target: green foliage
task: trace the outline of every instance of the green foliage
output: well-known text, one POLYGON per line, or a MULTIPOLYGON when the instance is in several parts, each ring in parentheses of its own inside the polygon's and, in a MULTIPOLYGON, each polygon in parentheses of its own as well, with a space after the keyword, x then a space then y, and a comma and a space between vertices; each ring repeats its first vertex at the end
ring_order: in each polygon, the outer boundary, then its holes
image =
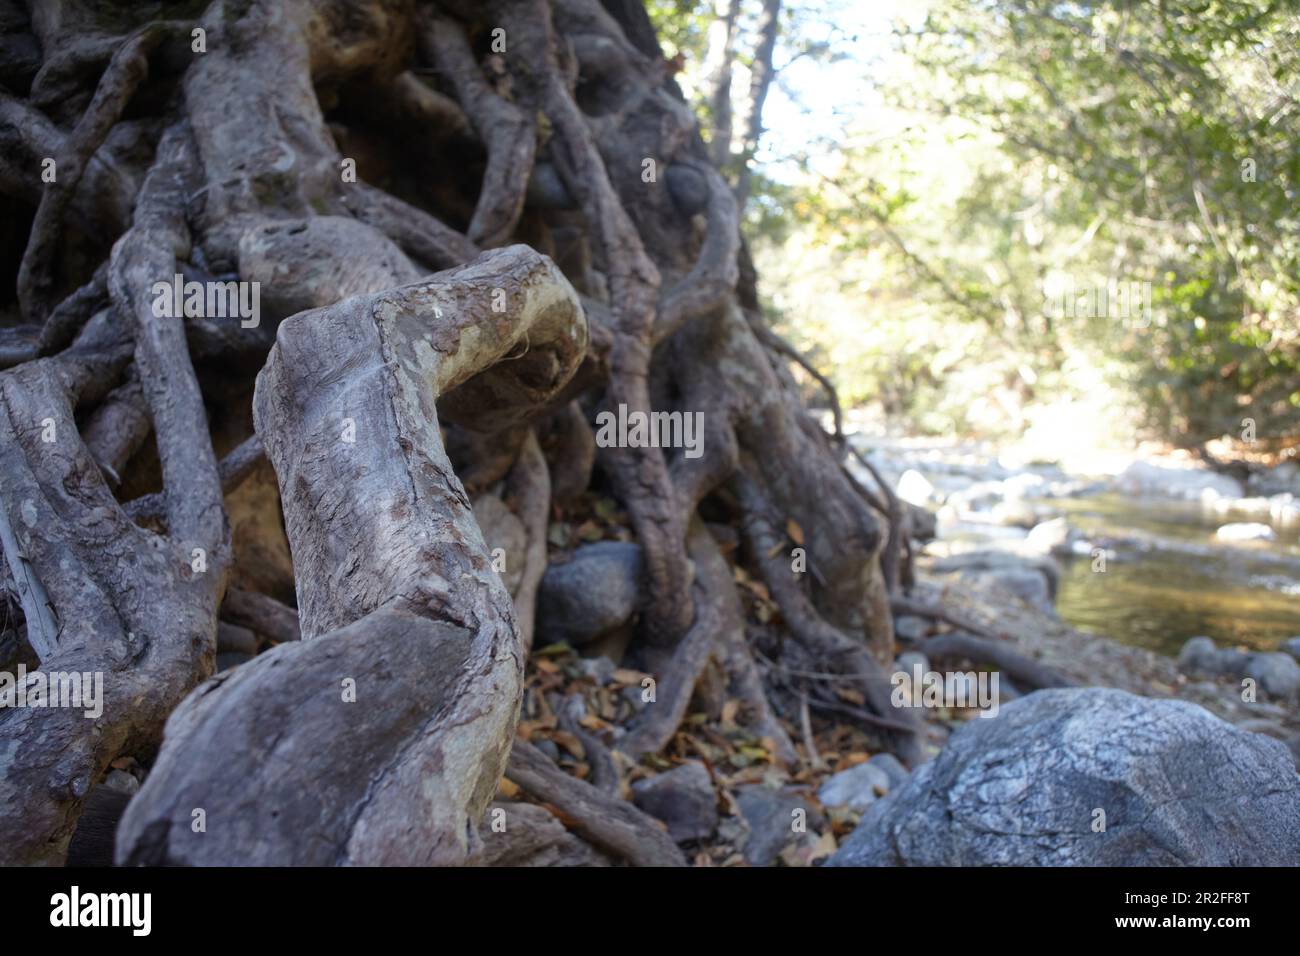
POLYGON ((703 0, 646 0, 646 9, 667 56, 671 57, 681 52, 691 64, 698 64, 703 61, 707 48, 709 23, 712 16, 712 4, 703 0))
POLYGON ((810 274, 822 269, 858 294, 833 298, 840 325, 832 330, 786 312, 786 328, 806 348, 843 334, 874 348, 892 342, 910 350, 906 359, 850 348, 833 367, 851 397, 881 397, 915 422, 946 430, 1022 429, 1027 405, 1067 397, 1085 401, 1101 387, 1119 390, 1149 429, 1178 442, 1195 443, 1240 429, 1241 418, 1253 417, 1260 436, 1279 437, 1300 427, 1300 148, 1300 18, 1293 3, 1240 0, 1168 0, 1162 3, 935 0, 923 20, 898 30, 892 55, 879 70, 881 97, 845 128, 845 149, 805 164, 793 183, 761 178, 747 222, 765 267, 811 290, 810 274), (1049 290, 1063 282, 1077 289, 1149 282, 1151 315, 1097 315, 1053 309, 1049 290), (776 251, 799 232, 804 261, 776 251), (991 401, 1004 409, 1000 422, 980 412, 991 401))

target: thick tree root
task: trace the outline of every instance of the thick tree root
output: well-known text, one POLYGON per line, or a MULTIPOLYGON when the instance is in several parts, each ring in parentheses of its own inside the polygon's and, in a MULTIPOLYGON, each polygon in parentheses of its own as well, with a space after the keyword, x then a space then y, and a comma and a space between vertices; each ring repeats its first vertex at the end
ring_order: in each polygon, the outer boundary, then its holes
POLYGON ((680 851, 657 822, 627 802, 612 798, 564 773, 543 754, 526 741, 515 741, 505 775, 532 796, 556 808, 569 828, 593 845, 635 865, 648 866, 684 866, 685 861, 680 851))
POLYGON ((0 506, 22 558, 47 595, 59 633, 44 643, 40 666, 48 672, 76 672, 102 684, 102 713, 87 719, 87 711, 66 707, 0 709, 0 807, 0 853, 8 863, 51 863, 61 860, 84 799, 112 759, 123 753, 149 753, 166 717, 213 665, 217 604, 225 584, 229 542, 212 448, 180 321, 156 318, 148 311, 147 276, 171 273, 176 252, 189 240, 179 216, 178 188, 187 167, 185 130, 176 127, 160 148, 160 155, 144 187, 134 226, 116 245, 112 262, 114 298, 134 324, 135 351, 157 436, 170 538, 163 539, 134 525, 121 510, 76 429, 73 403, 105 393, 125 363, 120 329, 88 327, 72 351, 25 365, 0 376, 0 445, 7 450, 0 466, 0 506))
POLYGON ((585 325, 575 292, 549 262, 525 247, 510 247, 445 276, 300 314, 284 324, 259 382, 255 407, 258 429, 280 480, 298 582, 302 642, 285 644, 212 682, 173 715, 155 769, 123 820, 118 852, 123 863, 456 863, 473 854, 475 829, 504 767, 522 692, 523 652, 508 594, 495 572, 465 496, 442 449, 433 402, 453 388, 494 397, 492 403, 466 403, 495 420, 527 416, 568 380, 585 351, 585 325), (533 344, 527 358, 500 363, 525 337, 533 344), (214 822, 204 833, 190 827, 198 807, 214 822), (492 312, 493 290, 505 290, 508 312, 492 312))
POLYGON ((130 804, 117 853, 121 862, 264 863, 472 862, 508 857, 676 865, 684 861, 658 825, 612 794, 621 786, 617 761, 664 750, 701 687, 741 700, 740 723, 792 767, 799 757, 769 698, 729 567, 699 515, 745 525, 745 564, 758 572, 793 637, 790 662, 847 676, 862 689, 867 706, 855 715, 913 760, 918 728, 889 706, 880 664, 894 652, 889 594, 898 599, 906 534, 896 502, 865 492, 803 408, 789 369, 770 352, 796 360, 762 325, 735 202, 671 81, 643 7, 597 0, 214 0, 201 19, 207 51, 185 53, 191 23, 147 23, 122 36, 77 38, 74 24, 47 17, 34 27, 44 56, 27 100, 0 94, 0 190, 37 207, 18 291, 29 323, 0 333, 0 587, 14 593, 41 664, 106 674, 105 715, 97 723, 61 711, 0 712, 0 855, 21 863, 59 860, 86 793, 126 753, 148 763, 168 713, 167 737, 144 788, 130 804), (483 814, 507 763, 553 508, 585 508, 589 491, 615 496, 629 515, 648 570, 636 657, 658 664, 659 697, 612 750, 565 712, 565 722, 589 749, 594 787, 517 744, 509 776, 600 853, 570 838, 496 848, 483 814), (234 277, 262 288, 263 321, 256 329, 206 316, 155 318, 152 285, 179 272, 202 281, 234 277), (659 447, 596 447, 593 413, 666 411, 702 418, 699 455, 659 447), (513 508, 521 544, 505 555, 511 595, 494 568, 459 475, 477 500, 513 508), (279 646, 185 694, 211 672, 219 615, 231 646, 248 647, 248 630, 279 646), (222 601, 232 556, 223 495, 242 525, 264 516, 274 547, 252 546, 222 601), (109 262, 54 270, 75 261, 64 223, 90 236, 119 237, 109 262), (288 603, 287 554, 265 460, 275 466, 298 610, 288 603), (59 157, 57 182, 40 191, 31 172, 46 155, 59 157), (508 53, 478 62, 482 38, 501 26, 508 53), (487 160, 478 192, 460 173, 487 160), (245 417, 254 371, 256 435, 245 417))

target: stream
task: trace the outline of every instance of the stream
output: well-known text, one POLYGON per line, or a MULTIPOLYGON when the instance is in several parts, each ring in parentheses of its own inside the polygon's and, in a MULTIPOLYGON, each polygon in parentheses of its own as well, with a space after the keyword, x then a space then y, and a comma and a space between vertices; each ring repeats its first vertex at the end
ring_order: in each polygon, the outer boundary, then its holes
POLYGON ((1223 476, 1165 461, 1138 460, 1120 473, 1100 477, 1069 475, 1054 465, 1007 466, 989 449, 876 438, 861 445, 901 496, 938 514, 938 539, 927 550, 931 553, 992 549, 1026 552, 1036 537, 1029 529, 1050 519, 1065 518, 1070 538, 1050 551, 1062 570, 1055 608, 1063 621, 1076 628, 1175 657, 1189 637, 1207 635, 1220 645, 1272 651, 1300 632, 1300 485, 1293 465, 1269 479, 1264 491, 1243 488, 1223 476), (1215 534, 1223 525, 1253 523, 1260 540, 1225 540, 1215 534), (1105 551, 1104 571, 1093 557, 1105 551))
POLYGON ((1090 557, 1065 558, 1057 605, 1058 613, 1069 625, 1174 656, 1190 636, 1209 635, 1220 645, 1237 645, 1260 650, 1274 650, 1286 639, 1300 633, 1300 527, 1272 524, 1277 540, 1228 543, 1215 540, 1215 530, 1225 523, 1223 516, 1192 502, 1126 497, 1113 492, 1051 501, 1074 527, 1110 552, 1104 574, 1093 571, 1090 557))

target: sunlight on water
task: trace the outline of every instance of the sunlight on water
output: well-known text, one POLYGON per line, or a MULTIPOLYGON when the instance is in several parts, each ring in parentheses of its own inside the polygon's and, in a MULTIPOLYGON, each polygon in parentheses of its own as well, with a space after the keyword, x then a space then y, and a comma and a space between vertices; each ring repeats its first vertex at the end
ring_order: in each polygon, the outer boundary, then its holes
POLYGON ((1222 644, 1274 650, 1285 638, 1300 634, 1300 537, 1295 528, 1278 530, 1278 540, 1232 546, 1214 541, 1214 532, 1225 520, 1193 503, 1123 498, 1114 494, 1056 502, 1074 525, 1102 544, 1112 535, 1126 543, 1104 573, 1094 573, 1088 559, 1067 561, 1057 602, 1060 616, 1073 626, 1175 656, 1188 637, 1206 634, 1222 644))

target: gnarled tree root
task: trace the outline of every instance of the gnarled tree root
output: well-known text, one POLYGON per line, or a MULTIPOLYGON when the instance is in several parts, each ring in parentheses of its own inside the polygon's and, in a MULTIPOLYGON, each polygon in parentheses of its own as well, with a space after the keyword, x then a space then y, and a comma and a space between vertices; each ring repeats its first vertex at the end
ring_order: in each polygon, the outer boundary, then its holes
POLYGON ((586 324, 574 291, 548 260, 523 246, 485 254, 470 266, 395 290, 358 296, 284 322, 258 386, 255 407, 258 429, 279 477, 298 584, 302 642, 284 644, 201 688, 171 718, 157 764, 121 824, 118 860, 135 863, 441 864, 462 862, 475 851, 476 825, 497 785, 514 732, 522 690, 523 650, 508 593, 496 574, 463 490, 443 452, 434 402, 455 387, 481 399, 464 403, 466 417, 481 409, 494 421, 523 420, 568 381, 586 349, 586 324), (531 346, 526 357, 501 363, 526 338, 531 346), (493 312, 494 290, 503 290, 508 310, 493 312), (199 808, 207 819, 205 833, 191 827, 199 808))

